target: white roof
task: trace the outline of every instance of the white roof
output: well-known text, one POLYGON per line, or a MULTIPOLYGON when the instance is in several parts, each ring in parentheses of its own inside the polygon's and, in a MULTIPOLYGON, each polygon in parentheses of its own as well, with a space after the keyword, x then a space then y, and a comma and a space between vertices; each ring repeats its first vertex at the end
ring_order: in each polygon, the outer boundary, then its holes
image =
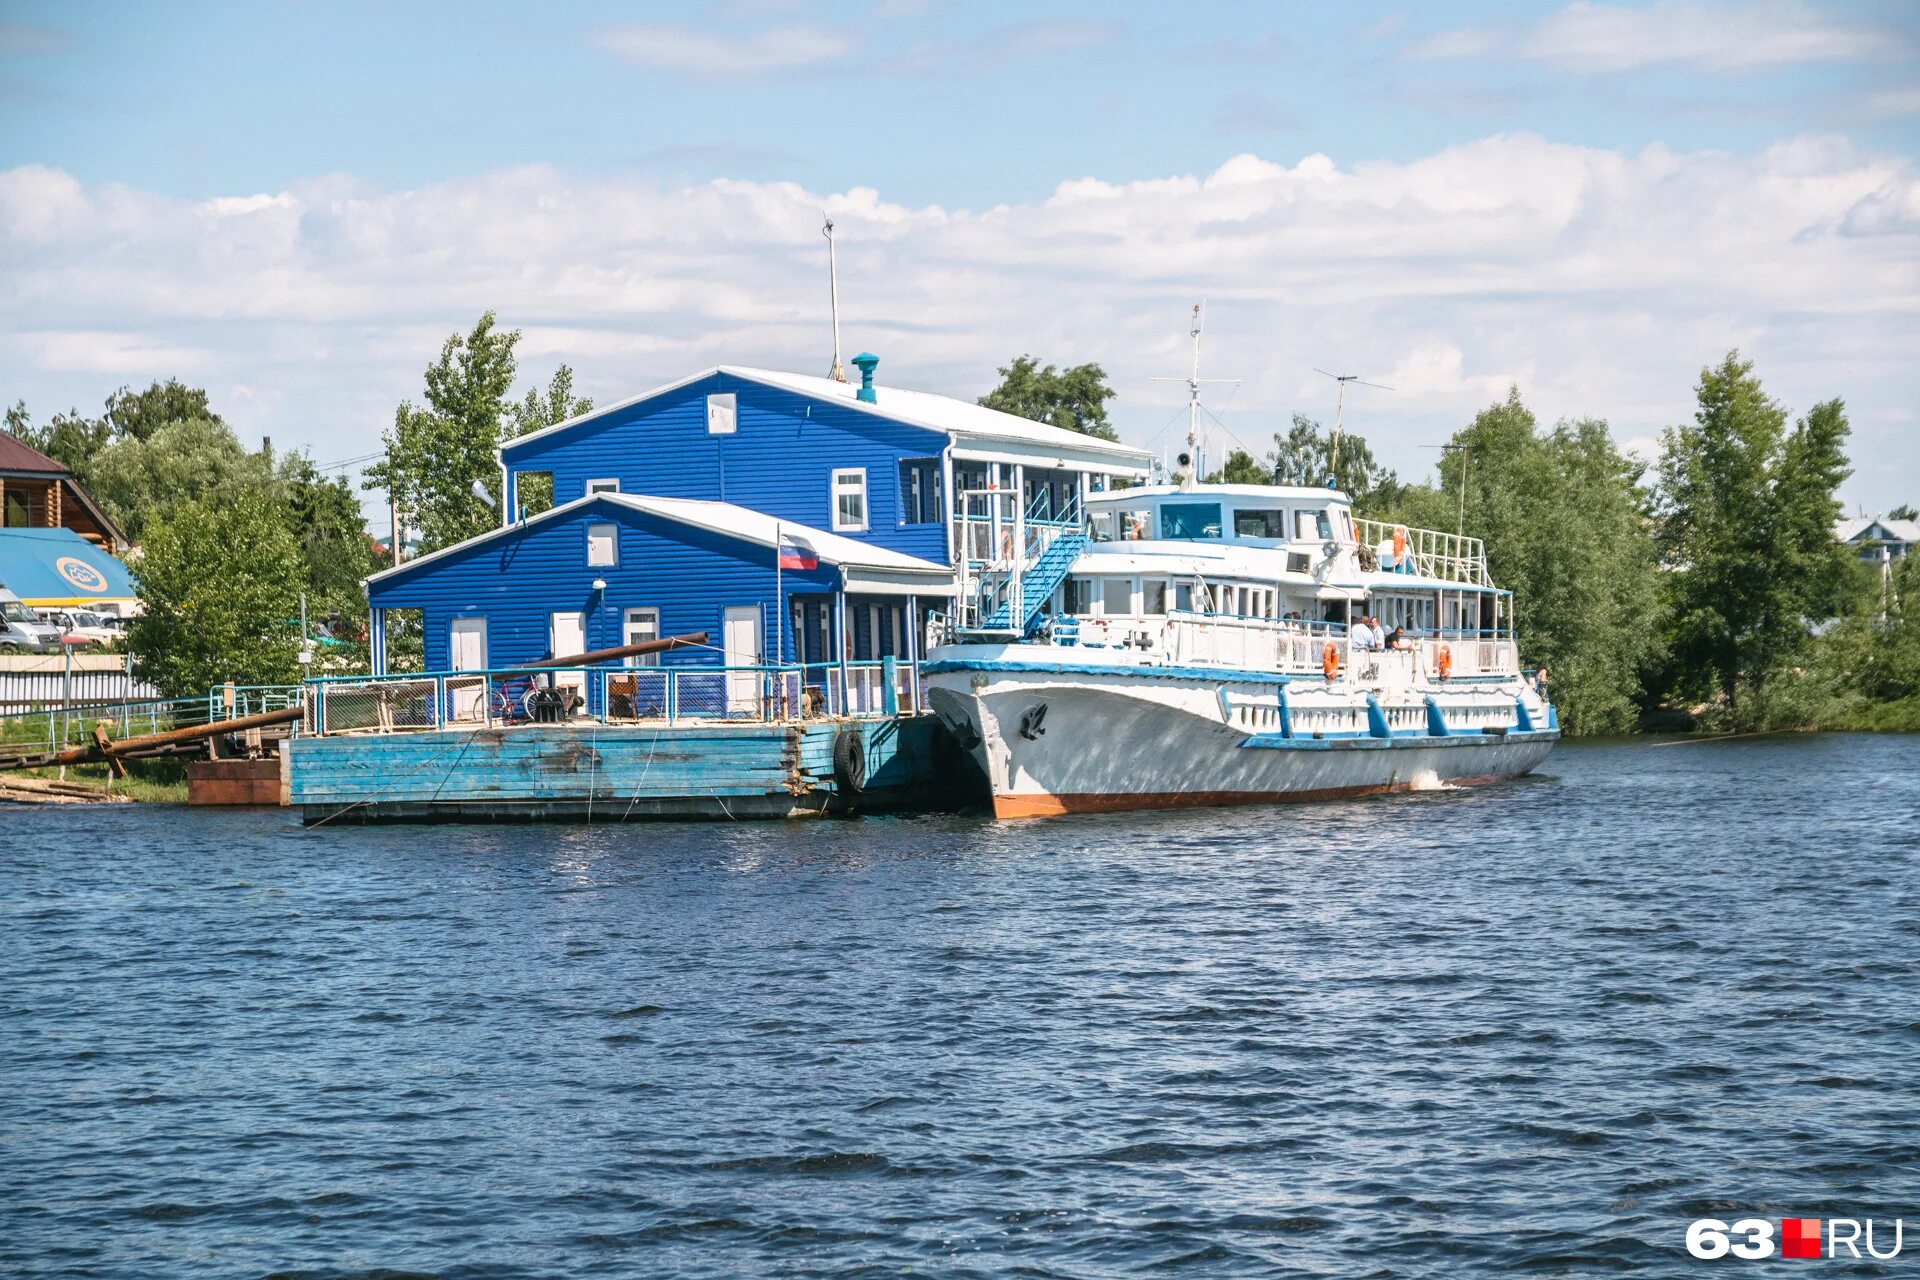
POLYGON ((1026 453, 1052 454, 1061 460, 1105 467, 1119 474, 1145 474, 1152 456, 1145 450, 1016 416, 959 399, 877 383, 873 405, 858 399, 858 385, 815 376, 723 364, 507 442, 504 449, 555 433, 720 373, 820 399, 844 402, 848 407, 949 434, 958 444, 1011 445, 1026 453))
POLYGON ((1838 521, 1835 526, 1835 536, 1838 541, 1850 543, 1877 524, 1893 539, 1909 543, 1920 542, 1920 520, 1899 520, 1876 516, 1851 518, 1838 521))
POLYGON ((821 561, 839 566, 849 588, 899 594, 907 587, 923 595, 951 594, 951 569, 939 564, 725 502, 600 492, 580 498, 512 525, 499 528, 372 575, 364 581, 369 584, 485 542, 489 542, 596 502, 619 506, 774 549, 779 533, 805 542, 821 561))

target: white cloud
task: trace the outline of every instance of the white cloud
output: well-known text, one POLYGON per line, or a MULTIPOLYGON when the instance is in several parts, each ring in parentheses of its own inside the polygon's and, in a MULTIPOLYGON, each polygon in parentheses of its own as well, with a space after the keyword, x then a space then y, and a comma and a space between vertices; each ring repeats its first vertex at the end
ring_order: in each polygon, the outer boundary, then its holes
POLYGON ((1916 440, 1899 415, 1920 397, 1920 176, 1913 163, 1814 136, 1748 155, 1592 149, 1512 134, 1447 149, 1403 163, 1233 157, 1207 173, 1120 183, 1074 178, 1041 200, 968 210, 902 203, 868 187, 823 194, 792 183, 729 180, 673 188, 637 178, 573 179, 549 167, 514 168, 396 192, 333 176, 275 193, 190 202, 29 166, 0 174, 0 366, 12 375, 0 392, 41 414, 98 401, 120 382, 179 373, 254 396, 230 407, 242 434, 313 446, 322 460, 367 452, 444 338, 490 306, 525 333, 523 383, 568 360, 585 392, 605 402, 721 361, 821 372, 829 360, 822 209, 837 221, 846 348, 880 353, 882 380, 971 398, 1017 353, 1107 365, 1123 433, 1144 444, 1174 416, 1179 392, 1150 379, 1186 368, 1186 309, 1210 298, 1206 372, 1245 380, 1216 406, 1235 436, 1257 447, 1295 410, 1331 418, 1333 391, 1315 365, 1394 385, 1348 400, 1348 420, 1395 466, 1418 473, 1432 464, 1431 445, 1516 381, 1540 417, 1606 416, 1624 441, 1687 418, 1697 371, 1736 344, 1756 359, 1774 394, 1798 408, 1838 393, 1850 400, 1861 456, 1879 459, 1850 498, 1892 506, 1920 469, 1916 440))
POLYGON ((1407 50, 1408 56, 1423 59, 1510 57, 1538 61, 1576 72, 1621 72, 1659 64, 1684 64, 1711 71, 1741 71, 1799 63, 1860 61, 1889 55, 1894 39, 1870 26, 1833 21, 1792 0, 1737 5, 1726 0, 1660 0, 1640 8, 1582 1, 1532 23, 1453 30, 1430 37, 1407 50))
POLYGON ((625 25, 607 28, 595 34, 595 43, 602 49, 640 66, 692 75, 741 76, 797 68, 834 60, 851 52, 855 45, 841 33, 810 27, 785 27, 737 35, 688 26, 625 25))

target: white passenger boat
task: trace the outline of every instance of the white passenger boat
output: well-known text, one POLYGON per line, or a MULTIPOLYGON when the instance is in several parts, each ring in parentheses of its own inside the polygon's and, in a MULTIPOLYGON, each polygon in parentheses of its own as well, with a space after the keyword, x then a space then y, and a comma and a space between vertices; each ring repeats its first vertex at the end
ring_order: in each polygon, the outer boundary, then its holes
POLYGON ((1330 798, 1511 778, 1537 768, 1559 736, 1555 710, 1518 666, 1510 595, 1491 583, 1479 539, 1358 522, 1345 495, 1328 488, 1190 484, 1097 493, 1059 519, 994 489, 964 496, 986 510, 972 525, 981 535, 952 631, 929 655, 925 671, 931 706, 985 770, 999 817, 1330 798), (1376 648, 1369 614, 1400 647, 1376 648))

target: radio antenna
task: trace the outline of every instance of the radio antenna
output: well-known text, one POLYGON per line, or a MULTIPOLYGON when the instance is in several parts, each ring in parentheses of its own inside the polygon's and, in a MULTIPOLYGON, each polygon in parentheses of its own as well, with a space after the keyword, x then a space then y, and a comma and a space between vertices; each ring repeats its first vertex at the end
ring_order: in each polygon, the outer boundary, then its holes
POLYGON ((833 381, 845 383, 846 379, 841 358, 841 341, 838 315, 837 270, 834 235, 834 224, 830 218, 823 218, 824 223, 823 232, 829 247, 830 300, 832 324, 832 362, 828 377, 833 381))

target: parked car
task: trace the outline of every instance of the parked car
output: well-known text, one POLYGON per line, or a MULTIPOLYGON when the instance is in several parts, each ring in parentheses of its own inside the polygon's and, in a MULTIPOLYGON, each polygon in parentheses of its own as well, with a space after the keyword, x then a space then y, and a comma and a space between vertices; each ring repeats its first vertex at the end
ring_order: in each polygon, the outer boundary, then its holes
POLYGON ((71 643, 76 639, 103 646, 124 639, 124 632, 104 615, 93 611, 80 609, 60 609, 49 612, 46 621, 60 630, 66 642, 71 643))
POLYGON ((0 585, 0 652, 57 652, 62 644, 59 629, 44 622, 13 593, 0 585))

